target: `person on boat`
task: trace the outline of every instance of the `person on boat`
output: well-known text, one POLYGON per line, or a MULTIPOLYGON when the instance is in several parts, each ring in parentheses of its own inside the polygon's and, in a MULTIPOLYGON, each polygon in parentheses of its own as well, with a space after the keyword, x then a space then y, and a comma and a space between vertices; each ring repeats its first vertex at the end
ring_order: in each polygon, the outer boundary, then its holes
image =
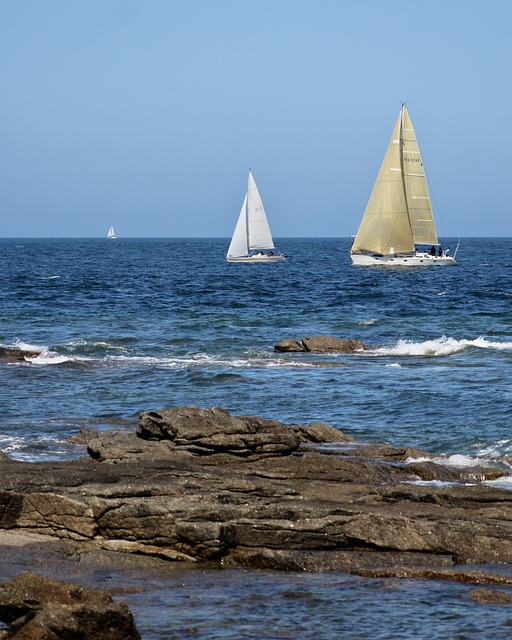
POLYGON ((435 256, 436 254, 435 246, 433 245, 430 249, 430 255, 435 256))
POLYGON ((443 256, 443 251, 442 246, 439 246, 438 256, 441 257, 443 256))
POLYGON ((274 255, 274 252, 273 251, 269 251, 268 256, 270 257, 274 255))
POLYGON ((444 253, 446 257, 447 256, 448 256, 450 252, 450 249, 451 248, 447 247, 444 253))

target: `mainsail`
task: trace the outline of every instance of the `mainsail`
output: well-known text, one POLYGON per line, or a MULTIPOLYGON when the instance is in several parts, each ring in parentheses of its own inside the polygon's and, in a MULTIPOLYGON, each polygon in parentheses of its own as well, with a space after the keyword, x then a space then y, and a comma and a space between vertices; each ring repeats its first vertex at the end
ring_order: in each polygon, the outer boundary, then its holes
POLYGON ((420 244, 437 244, 438 240, 435 228, 423 163, 413 127, 406 107, 403 104, 402 155, 402 162, 405 190, 410 221, 414 242, 420 244))
POLYGON ((402 105, 392 136, 352 248, 352 253, 365 252, 383 255, 390 253, 412 253, 415 249, 415 243, 428 244, 437 244, 437 239, 423 165, 414 130, 405 105, 402 105))
POLYGON ((249 255, 250 251, 258 250, 273 249, 275 248, 262 201, 251 171, 249 171, 248 184, 248 188, 239 216, 228 251, 228 257, 240 257, 249 255))

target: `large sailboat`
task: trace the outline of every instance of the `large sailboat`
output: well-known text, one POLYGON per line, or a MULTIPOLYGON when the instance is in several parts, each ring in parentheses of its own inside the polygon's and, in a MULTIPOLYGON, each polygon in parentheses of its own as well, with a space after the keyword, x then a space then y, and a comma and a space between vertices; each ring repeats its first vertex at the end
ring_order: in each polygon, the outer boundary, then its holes
POLYGON ((454 257, 447 254, 448 250, 443 250, 438 240, 434 222, 424 169, 415 133, 405 104, 403 104, 375 184, 358 231, 354 239, 350 253, 353 264, 368 266, 424 266, 433 265, 448 266, 457 264, 454 257))
POLYGON ((284 255, 276 250, 260 195, 251 171, 249 171, 248 188, 228 250, 226 258, 228 262, 272 262, 285 259, 284 255))

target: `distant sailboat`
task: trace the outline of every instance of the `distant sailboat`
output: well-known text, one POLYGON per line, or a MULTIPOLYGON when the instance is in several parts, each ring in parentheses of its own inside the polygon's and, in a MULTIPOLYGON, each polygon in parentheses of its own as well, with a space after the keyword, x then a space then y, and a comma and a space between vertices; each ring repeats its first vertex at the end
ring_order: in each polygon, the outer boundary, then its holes
POLYGON ((456 265, 455 259, 440 248, 435 227, 423 164, 415 134, 406 106, 403 104, 386 153, 357 234, 354 239, 350 254, 352 261, 355 265, 401 266, 456 265))
POLYGON ((272 262, 285 259, 283 253, 274 253, 275 247, 261 198, 251 171, 249 171, 248 188, 231 241, 226 258, 228 262, 272 262))
POLYGON ((107 234, 107 238, 110 239, 117 239, 117 237, 113 226, 110 226, 110 227, 107 234))

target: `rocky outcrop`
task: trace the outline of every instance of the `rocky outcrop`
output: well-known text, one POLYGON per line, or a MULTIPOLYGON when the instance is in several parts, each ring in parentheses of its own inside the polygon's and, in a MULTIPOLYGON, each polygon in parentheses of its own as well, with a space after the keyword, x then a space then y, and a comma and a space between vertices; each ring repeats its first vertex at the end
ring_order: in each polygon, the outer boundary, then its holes
POLYGON ((110 595, 106 592, 72 584, 65 584, 47 579, 37 574, 27 572, 23 572, 10 583, 1 585, 0 594, 0 621, 11 626, 9 630, 1 633, 0 637, 6 640, 55 640, 67 638, 78 640, 141 640, 132 616, 125 602, 114 602, 110 595))
POLYGON ((482 484, 484 480, 506 475, 503 471, 484 468, 456 469, 434 462, 428 454, 409 448, 356 442, 339 431, 321 423, 288 426, 275 421, 252 417, 234 417, 219 408, 201 410, 193 406, 142 412, 138 429, 92 434, 88 446, 92 457, 66 462, 39 463, 1 462, 0 527, 15 532, 29 531, 113 551, 129 552, 173 560, 219 562, 224 565, 286 569, 335 570, 417 577, 449 570, 455 575, 461 563, 500 563, 512 561, 512 492, 482 484))
POLYGON ((275 345, 274 350, 278 352, 304 352, 327 353, 351 353, 364 350, 367 350, 367 346, 358 340, 337 338, 332 336, 314 336, 310 337, 303 337, 300 343, 295 339, 289 338, 280 342, 275 345))
POLYGON ((42 352, 35 351, 0 347, 0 363, 20 363, 27 362, 27 359, 38 356, 42 352))

